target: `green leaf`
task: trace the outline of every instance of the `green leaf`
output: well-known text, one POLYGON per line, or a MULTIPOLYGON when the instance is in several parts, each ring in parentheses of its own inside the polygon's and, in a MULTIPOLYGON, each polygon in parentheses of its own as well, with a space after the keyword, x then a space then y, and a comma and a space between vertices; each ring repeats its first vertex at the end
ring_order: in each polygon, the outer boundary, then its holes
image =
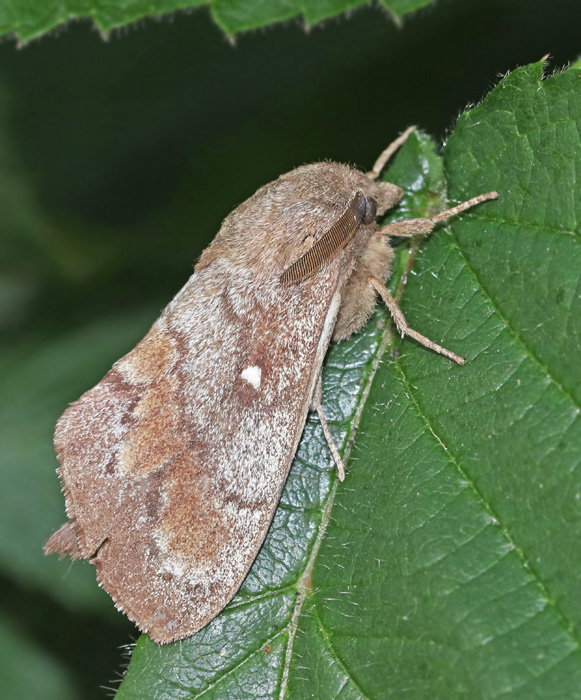
MULTIPOLYGON (((581 83, 577 68, 543 81, 541 62, 518 70, 504 79, 480 105, 462 116, 444 149, 443 164, 451 203, 496 188, 501 199, 481 206, 436 231, 416 255, 399 246, 394 278, 398 288, 407 280, 402 307, 412 327, 468 358, 461 368, 407 339, 395 338, 380 309, 361 334, 330 349, 324 376, 325 405, 348 462, 348 479, 339 485, 316 420, 309 420, 275 522, 243 588, 228 608, 200 633, 180 643, 158 647, 145 635, 140 638, 117 698, 344 698, 581 698, 580 616, 581 572, 581 456, 579 345, 581 330, 579 279, 581 186, 575 176, 581 165, 581 83)), ((405 215, 432 212, 442 195, 442 166, 426 137, 411 137, 388 174, 406 189, 405 215)))
POLYGON ((2 616, 0 620, 0 677, 2 681, 2 695, 6 698, 24 698, 28 700, 71 700, 76 696, 73 685, 62 667, 53 659, 27 638, 2 616))
MULTIPOLYGON (((308 26, 367 3, 363 0, 318 0, 306 4, 298 0, 269 0, 265 2, 255 2, 248 0, 163 0, 49 0, 24 3, 20 0, 3 0, 0 6, 0 35, 13 33, 22 43, 37 37, 66 22, 81 18, 92 19, 100 30, 105 33, 141 19, 205 5, 209 5, 212 16, 220 28, 230 36, 243 31, 302 16, 308 26)), ((430 3, 430 0, 382 0, 382 5, 397 19, 430 3)))

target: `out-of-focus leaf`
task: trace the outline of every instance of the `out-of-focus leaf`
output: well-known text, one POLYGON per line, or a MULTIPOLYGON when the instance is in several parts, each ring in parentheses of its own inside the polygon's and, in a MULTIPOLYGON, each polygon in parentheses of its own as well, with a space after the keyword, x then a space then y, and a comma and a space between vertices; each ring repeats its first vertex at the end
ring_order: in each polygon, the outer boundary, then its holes
MULTIPOLYGON (((414 698, 581 698, 580 611, 581 455, 579 348, 581 334, 579 229, 581 193, 575 174, 580 169, 581 81, 575 69, 541 82, 542 64, 534 64, 507 76, 479 106, 462 116, 445 149, 443 164, 452 203, 495 188, 502 197, 456 220, 425 242, 408 277, 402 306, 412 326, 468 358, 462 369, 408 340, 393 340, 390 328, 379 334, 384 312, 378 312, 364 332, 329 352, 324 385, 327 410, 350 460, 346 482, 338 484, 315 419, 308 424, 272 530, 238 597, 206 628, 188 640, 160 648, 142 635, 118 696, 124 700, 140 698, 414 698), (377 365, 384 346, 392 348, 377 365)), ((432 211, 440 194, 425 191, 441 182, 441 167, 425 139, 411 138, 388 175, 407 188, 406 207, 410 215, 432 211)), ((411 261, 402 249, 395 276, 405 282, 411 261)))
MULTIPOLYGON (((47 0, 42 2, 25 4, 17 0, 4 0, 0 8, 0 34, 14 33, 21 42, 37 37, 59 25, 73 19, 91 18, 102 32, 106 32, 147 17, 158 16, 178 10, 189 9, 208 4, 215 22, 229 35, 283 21, 294 17, 303 16, 306 23, 310 25, 367 3, 363 0, 318 0, 306 3, 295 0, 269 0, 265 2, 255 2, 248 0, 155 0, 47 0)), ((430 3, 430 0, 382 0, 382 5, 397 19, 430 3)))
POLYGON ((0 616, 0 681, 2 689, 2 697, 9 699, 44 700, 72 700, 77 697, 72 683, 65 672, 56 661, 39 649, 10 623, 0 616))

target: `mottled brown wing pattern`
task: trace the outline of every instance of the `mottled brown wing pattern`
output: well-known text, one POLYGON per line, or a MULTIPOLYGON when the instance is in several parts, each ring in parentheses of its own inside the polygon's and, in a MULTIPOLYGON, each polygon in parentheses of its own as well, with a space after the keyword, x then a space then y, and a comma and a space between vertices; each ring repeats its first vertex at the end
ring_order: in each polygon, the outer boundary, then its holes
POLYGON ((117 363, 105 379, 66 411, 57 427, 55 442, 66 490, 67 512, 76 529, 81 557, 94 557, 100 582, 129 617, 158 641, 169 641, 194 633, 216 615, 238 589, 266 534, 303 428, 316 377, 333 327, 338 305, 336 267, 300 286, 285 287, 276 280, 256 285, 218 260, 211 268, 199 270, 171 303, 141 343, 117 363))

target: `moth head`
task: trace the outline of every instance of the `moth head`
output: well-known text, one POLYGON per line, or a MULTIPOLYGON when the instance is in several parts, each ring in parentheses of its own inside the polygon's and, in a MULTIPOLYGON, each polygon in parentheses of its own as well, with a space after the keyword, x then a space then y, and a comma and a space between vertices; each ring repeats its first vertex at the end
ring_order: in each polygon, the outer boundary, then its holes
MULTIPOLYGON (((341 179, 333 182, 339 195, 343 197, 343 208, 336 207, 333 219, 328 221, 327 227, 320 229, 314 236, 312 230, 303 239, 300 247, 294 254, 280 276, 281 283, 286 284, 298 283, 313 276, 330 262, 355 239, 352 250, 354 260, 360 255, 376 228, 375 224, 376 218, 391 208, 401 199, 402 190, 395 185, 385 182, 376 182, 357 170, 331 163, 326 163, 306 167, 315 168, 341 169, 341 179), (347 194, 346 186, 351 188, 347 194)), ((334 178, 328 177, 327 183, 334 178)))
POLYGON ((376 218, 396 204, 401 197, 401 190, 392 184, 374 181, 358 170, 334 162, 323 162, 300 167, 284 175, 260 189, 227 218, 212 245, 203 254, 195 270, 215 264, 230 269, 234 265, 241 275, 257 283, 278 279, 282 284, 296 283, 313 276, 341 253, 349 244, 354 257, 360 255, 360 250, 374 233, 376 218))

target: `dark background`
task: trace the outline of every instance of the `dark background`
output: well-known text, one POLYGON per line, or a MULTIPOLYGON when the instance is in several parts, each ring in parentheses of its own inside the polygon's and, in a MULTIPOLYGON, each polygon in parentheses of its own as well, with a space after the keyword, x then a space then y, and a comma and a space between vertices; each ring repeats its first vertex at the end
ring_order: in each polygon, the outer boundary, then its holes
MULTIPOLYGON (((211 240, 225 215, 261 185, 297 165, 319 159, 336 159, 369 168, 378 152, 409 124, 417 124, 442 142, 458 114, 489 91, 502 73, 551 53, 550 67, 559 68, 580 54, 581 4, 567 0, 550 2, 487 0, 477 3, 449 0, 409 16, 400 30, 378 7, 367 7, 304 32, 300 20, 238 37, 235 47, 229 44, 203 9, 159 21, 148 21, 113 34, 106 43, 88 22, 76 23, 20 50, 9 40, 0 47, 0 400, 5 379, 4 415, 10 415, 9 396, 19 396, 20 424, 35 422, 38 405, 30 388, 11 381, 27 357, 104 317, 123 327, 126 317, 143 333, 159 311, 186 280, 201 249, 211 240)), ((10 533, 11 521, 0 514, 0 618, 67 670, 82 699, 103 698, 123 665, 119 647, 136 638, 135 630, 101 593, 96 604, 69 603, 60 589, 64 569, 41 558, 42 541, 58 523, 49 508, 41 533, 10 533), (32 580, 9 552, 20 535, 38 556, 38 579, 32 580)), ((4 498, 16 509, 26 509, 27 494, 18 480, 19 460, 0 446, 4 498)), ((62 509, 53 457, 27 458, 27 470, 36 471, 62 509)), ((50 454, 50 420, 35 434, 50 454)), ((77 387, 59 401, 60 411, 79 394, 77 387)), ((90 375, 80 381, 83 390, 100 377, 90 375)), ((112 360, 103 353, 103 372, 112 360)))

